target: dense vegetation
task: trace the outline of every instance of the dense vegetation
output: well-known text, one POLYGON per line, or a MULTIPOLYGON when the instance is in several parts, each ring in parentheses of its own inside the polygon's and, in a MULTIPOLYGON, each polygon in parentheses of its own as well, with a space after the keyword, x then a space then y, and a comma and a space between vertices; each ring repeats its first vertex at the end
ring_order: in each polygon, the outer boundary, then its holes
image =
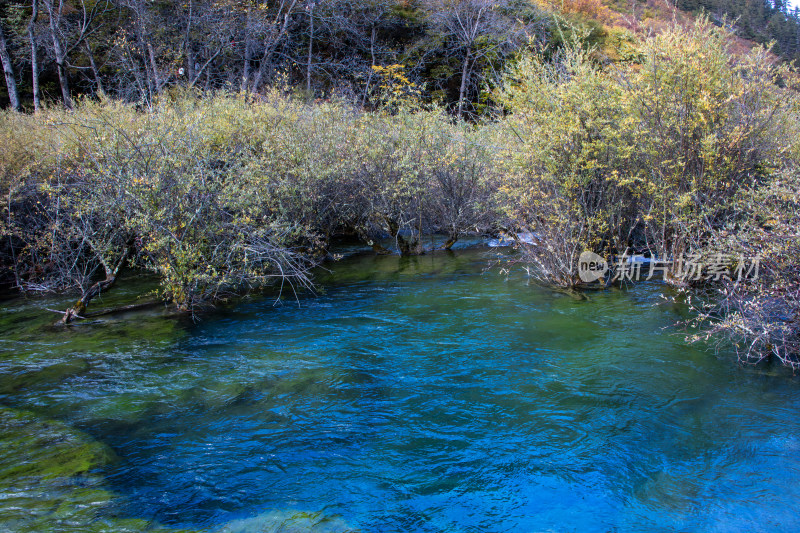
POLYGON ((441 110, 411 111, 402 107, 393 112, 367 113, 342 103, 308 104, 273 91, 255 100, 242 95, 166 98, 147 114, 116 101, 80 102, 73 114, 54 109, 34 115, 3 114, 5 191, 9 201, 7 228, 17 237, 8 242, 18 286, 57 290, 84 285, 99 272, 113 279, 117 264, 129 254, 162 277, 166 297, 186 309, 213 298, 226 289, 237 290, 278 274, 287 282, 305 284, 307 267, 323 254, 332 235, 355 234, 385 253, 374 240, 385 233, 394 236, 401 254, 421 253, 420 235, 436 231, 446 231, 451 245, 463 231, 475 228, 490 216, 488 184, 493 174, 491 148, 478 140, 481 132, 464 123, 454 123, 441 110))
MULTIPOLYGON (((450 248, 464 233, 526 232, 535 237, 518 255, 536 280, 568 291, 589 285, 577 275, 578 255, 589 249, 614 262, 632 251, 669 262, 662 275, 695 305, 702 334, 734 341, 749 362, 773 356, 793 366, 799 365, 798 192, 800 187, 796 72, 762 46, 746 51, 727 29, 702 18, 639 34, 612 25, 618 16, 600 3, 563 4, 563 10, 524 1, 347 2, 143 2, 59 4, 44 0, 41 18, 22 3, 10 3, 3 14, 9 50, 18 58, 26 34, 35 36, 27 45, 54 54, 55 79, 42 69, 41 78, 60 90, 60 105, 44 105, 33 85, 18 84, 17 103, 37 109, 32 115, 9 110, 0 115, 0 189, 4 197, 0 259, 8 283, 23 291, 81 290, 81 298, 65 315, 66 322, 82 314, 93 297, 111 287, 126 264, 153 271, 161 281, 161 297, 186 311, 274 282, 287 288, 310 285, 309 270, 326 256, 333 237, 355 236, 379 253, 421 254, 432 246, 422 236, 441 233, 441 248, 450 248), (739 277, 745 259, 759 258, 758 276, 739 277), (699 265, 696 275, 687 277, 683 257, 699 265)), ((15 59, 33 83, 37 67, 15 59)), ((613 269, 598 285, 622 281, 613 269)))
POLYGON ((181 2, 158 0, 13 0, 0 6, 0 27, 6 38, 0 42, 12 106, 37 107, 43 99, 59 99, 69 108, 76 94, 105 94, 146 105, 171 87, 186 86, 209 90, 260 92, 266 87, 288 84, 312 97, 345 97, 364 106, 375 106, 380 95, 379 74, 386 66, 405 65, 403 75, 421 90, 427 100, 451 106, 461 112, 477 112, 480 104, 481 80, 502 70, 505 59, 531 40, 542 41, 553 19, 527 0, 477 1, 427 0, 324 0, 320 1, 196 0, 181 2))
MULTIPOLYGON (((484 83, 497 81, 507 63, 522 49, 534 47, 550 56, 577 33, 598 47, 598 55, 614 60, 632 60, 630 44, 634 34, 644 34, 686 17, 664 0, 603 3, 599 0, 193 0, 178 2, 160 0, 11 0, 0 3, 0 56, 7 83, 0 83, 0 104, 31 109, 41 106, 43 101, 60 101, 69 108, 77 95, 106 95, 146 105, 169 88, 189 86, 204 90, 259 92, 268 87, 288 85, 316 97, 340 97, 371 108, 380 104, 380 69, 396 65, 425 100, 462 114, 483 114, 491 110, 492 98, 484 83)), ((678 8, 695 12, 707 11, 717 24, 725 24, 739 36, 764 44, 775 42, 773 51, 790 60, 799 58, 800 30, 797 11, 778 1, 680 0, 678 8)))
POLYGON ((800 59, 800 9, 793 7, 784 0, 767 1, 763 0, 679 0, 675 3, 679 8, 688 11, 709 13, 715 20, 729 24, 732 30, 741 37, 763 44, 773 42, 775 52, 793 61, 800 59))

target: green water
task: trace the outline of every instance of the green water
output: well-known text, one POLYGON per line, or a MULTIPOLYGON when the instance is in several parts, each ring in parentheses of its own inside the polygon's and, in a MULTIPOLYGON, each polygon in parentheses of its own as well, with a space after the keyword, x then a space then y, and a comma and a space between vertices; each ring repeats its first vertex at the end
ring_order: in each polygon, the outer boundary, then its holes
MULTIPOLYGON (((673 324, 687 317, 686 310, 661 298, 669 290, 655 282, 593 294, 585 301, 531 287, 522 273, 500 274, 485 247, 411 258, 358 255, 330 264, 316 276, 322 293, 278 300, 271 296, 251 297, 193 320, 156 309, 108 317, 67 329, 50 326, 57 316, 43 309, 66 307, 67 299, 19 299, 2 303, 0 331, 0 531, 454 531, 796 531, 800 524, 793 507, 800 494, 799 381, 781 368, 742 368, 724 350, 718 354, 687 344, 673 324)), ((131 302, 151 285, 146 279, 127 279, 97 307, 131 302)))

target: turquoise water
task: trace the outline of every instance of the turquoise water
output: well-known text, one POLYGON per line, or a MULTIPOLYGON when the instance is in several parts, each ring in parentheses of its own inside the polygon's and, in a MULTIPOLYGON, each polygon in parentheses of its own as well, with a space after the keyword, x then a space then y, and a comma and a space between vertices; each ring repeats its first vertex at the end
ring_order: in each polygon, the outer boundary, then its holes
MULTIPOLYGON (((781 368, 741 368, 725 350, 718 354, 687 345, 675 323, 687 317, 686 310, 661 298, 667 289, 656 282, 593 294, 585 301, 531 287, 522 274, 486 270, 490 257, 485 249, 466 249, 414 258, 355 256, 330 264, 317 278, 324 293, 276 302, 272 297, 253 297, 194 321, 153 311, 116 317, 66 330, 46 326, 55 319, 43 307, 65 307, 49 299, 5 302, 0 325, 0 405, 39 420, 52 420, 109 451, 102 460, 85 469, 32 478, 2 471, 3 461, 37 461, 27 456, 0 455, 0 483, 6 488, 32 482, 23 496, 0 499, 0 529, 39 531, 44 523, 82 532, 88 523, 102 530, 143 530, 154 527, 218 531, 410 531, 433 532, 629 531, 797 531, 800 525, 795 505, 800 497, 800 382, 781 368), (22 515, 3 523, 9 504, 36 507, 38 523, 22 515), (98 495, 88 504, 73 494, 87 478, 98 495), (39 488, 54 479, 71 490, 57 493, 39 488)), ((103 304, 134 297, 123 289, 103 304)), ((31 421, 30 432, 43 431, 31 421)))

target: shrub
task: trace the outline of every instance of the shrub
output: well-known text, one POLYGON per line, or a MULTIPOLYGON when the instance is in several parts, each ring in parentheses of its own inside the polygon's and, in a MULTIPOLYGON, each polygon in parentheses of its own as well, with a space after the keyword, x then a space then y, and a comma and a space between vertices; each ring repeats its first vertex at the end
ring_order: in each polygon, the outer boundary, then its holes
MULTIPOLYGON (((785 162, 790 92, 777 87, 787 67, 771 65, 763 48, 738 58, 728 53, 728 34, 703 20, 687 30, 678 26, 642 42, 642 63, 613 67, 597 66, 589 53, 575 46, 563 52, 554 64, 536 56, 522 59, 511 73, 498 97, 513 111, 507 123, 519 141, 512 171, 516 176, 505 201, 520 224, 565 243, 556 262, 547 246, 530 251, 537 263, 560 264, 559 285, 577 285, 575 252, 587 247, 610 258, 632 248, 646 249, 661 259, 676 259, 708 248, 721 228, 741 222, 735 204, 739 190, 761 184, 785 162), (557 202, 546 203, 544 198, 558 198, 557 202)), ((672 283, 681 281, 672 269, 665 277, 672 283)), ((540 274, 549 280, 553 270, 540 274)))
POLYGON ((396 103, 385 111, 368 113, 336 101, 307 104, 273 91, 264 97, 171 95, 146 112, 116 101, 80 102, 73 111, 47 110, 35 118, 6 112, 0 124, 7 146, 0 167, 8 200, 3 220, 8 236, 6 258, 21 288, 51 290, 81 288, 86 292, 74 309, 78 315, 95 293, 110 288, 121 264, 130 259, 160 276, 163 296, 183 309, 192 310, 203 304, 277 279, 295 285, 309 285, 309 269, 324 254, 331 237, 341 234, 356 234, 375 246, 378 237, 391 234, 402 254, 422 253, 421 234, 445 230, 450 246, 462 232, 487 222, 493 161, 472 124, 455 123, 440 109, 423 110, 396 103))

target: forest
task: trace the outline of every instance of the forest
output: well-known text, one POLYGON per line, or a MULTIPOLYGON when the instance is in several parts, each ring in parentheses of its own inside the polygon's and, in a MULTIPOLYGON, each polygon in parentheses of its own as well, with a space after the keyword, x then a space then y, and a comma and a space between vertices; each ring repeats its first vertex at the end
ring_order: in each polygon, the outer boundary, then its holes
POLYGON ((43 99, 61 102, 68 109, 76 96, 104 94, 127 101, 149 103, 158 95, 175 87, 195 88, 202 91, 231 90, 259 93, 266 87, 288 85, 310 97, 344 97, 365 107, 378 104, 380 68, 403 64, 403 75, 416 84, 429 100, 459 108, 462 113, 475 112, 480 102, 481 82, 488 70, 501 71, 505 59, 546 32, 546 26, 553 23, 541 9, 524 0, 472 3, 438 1, 422 2, 386 0, 262 1, 239 0, 178 2, 141 0, 64 2, 64 0, 7 3, 0 15, 3 27, 2 62, 14 83, 7 92, 10 107, 37 108, 43 99))
POLYGON ((589 284, 579 278, 576 267, 581 251, 590 250, 610 261, 630 253, 674 262, 662 276, 693 309, 693 340, 717 339, 735 346, 743 362, 777 359, 793 367, 800 365, 800 253, 798 78, 791 61, 797 54, 798 16, 782 4, 735 10, 723 5, 683 5, 684 13, 664 4, 605 5, 595 0, 552 3, 522 0, 218 1, 199 2, 34 0, 3 5, 0 50, 7 82, 7 108, 0 116, 1 263, 5 284, 25 293, 73 292, 81 296, 62 316, 65 324, 81 318, 96 295, 111 289, 123 268, 147 269, 160 279, 160 298, 191 314, 231 297, 270 284, 296 290, 313 286, 312 268, 331 257, 331 244, 341 236, 356 238, 379 254, 419 255, 433 250, 424 237, 440 234, 446 250, 466 234, 534 235, 532 243, 517 239, 519 262, 536 282, 561 291, 584 291, 620 282, 611 275, 589 284), (725 275, 683 277, 679 258, 694 257, 704 275, 721 256, 725 275), (759 275, 745 280, 734 275, 744 258, 759 258, 759 275))
POLYGON ((59 102, 69 109, 80 96, 106 96, 146 105, 174 87, 261 93, 267 87, 288 86, 310 98, 343 98, 365 108, 380 105, 380 75, 384 68, 402 64, 403 76, 412 82, 424 100, 468 116, 489 114, 495 110, 487 84, 496 83, 509 60, 525 49, 535 49, 550 56, 577 33, 583 41, 594 44, 605 61, 628 61, 634 36, 657 30, 670 21, 704 13, 717 25, 722 25, 740 38, 771 47, 772 52, 789 61, 800 58, 800 24, 797 11, 782 1, 679 0, 676 8, 663 0, 603 3, 599 0, 513 0, 470 2, 454 0, 183 0, 10 0, 0 5, 0 53, 6 81, 0 92, 0 105, 35 111, 45 103, 59 102))

